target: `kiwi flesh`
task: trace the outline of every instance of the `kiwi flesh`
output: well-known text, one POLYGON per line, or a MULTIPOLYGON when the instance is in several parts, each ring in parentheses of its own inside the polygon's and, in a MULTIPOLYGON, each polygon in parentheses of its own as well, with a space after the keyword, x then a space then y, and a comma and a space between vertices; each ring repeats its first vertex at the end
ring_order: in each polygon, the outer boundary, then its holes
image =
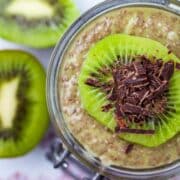
POLYGON ((27 0, 0 0, 0 37, 21 44, 36 48, 43 48, 50 47, 56 44, 56 43, 70 24, 78 17, 79 13, 73 2, 70 0, 27 0))
POLYGON ((4 50, 0 52, 0 157, 14 157, 22 155, 28 152, 36 146, 39 142, 47 129, 49 123, 49 119, 46 102, 45 93, 45 72, 43 68, 40 64, 35 57, 28 53, 16 50, 4 50))
MULTIPOLYGON (((99 70, 103 67, 110 68, 113 64, 119 58, 122 64, 126 64, 132 62, 134 57, 142 55, 148 57, 150 60, 156 57, 156 59, 161 59, 165 62, 171 60, 178 64, 180 61, 173 53, 169 53, 168 49, 160 43, 150 39, 139 37, 122 34, 115 34, 107 37, 100 41, 91 48, 88 54, 86 59, 83 64, 80 74, 78 84, 80 95, 81 101, 85 109, 94 119, 114 132, 117 125, 115 116, 114 109, 111 109, 107 112, 102 111, 102 106, 108 105, 109 101, 105 93, 101 89, 90 86, 86 83, 87 79, 93 74, 95 76, 99 70)), ((171 79, 170 78, 169 92, 167 96, 168 100, 168 106, 174 110, 172 111, 168 111, 164 113, 159 116, 159 123, 156 124, 150 123, 145 124, 143 128, 151 128, 155 129, 155 134, 148 135, 140 134, 122 133, 118 136, 127 141, 143 145, 149 147, 154 147, 166 142, 168 140, 180 132, 180 90, 180 71, 175 70, 171 79)), ((111 79, 110 75, 104 77, 103 72, 100 77, 101 77, 102 82, 111 79)))

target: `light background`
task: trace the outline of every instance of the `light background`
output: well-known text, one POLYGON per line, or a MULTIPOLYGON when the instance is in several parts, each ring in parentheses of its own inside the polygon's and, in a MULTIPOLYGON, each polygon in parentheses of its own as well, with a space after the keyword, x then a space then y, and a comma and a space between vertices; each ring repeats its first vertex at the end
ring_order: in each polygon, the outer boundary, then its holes
MULTIPOLYGON (((47 149, 47 147, 41 146, 39 147, 38 147, 33 151, 27 155, 23 157, 14 159, 8 159, 0 160, 0 180, 62 180, 60 179, 67 180, 71 180, 75 179, 69 176, 66 176, 64 172, 58 169, 59 170, 54 170, 52 164, 48 161, 47 161, 45 157, 45 153, 47 149)), ((45 67, 47 67, 49 62, 50 56, 51 53, 53 48, 51 49, 41 50, 37 50, 28 48, 11 43, 0 39, 0 49, 23 49, 32 53, 38 58, 45 67)), ((74 0, 81 12, 82 13, 84 12, 91 7, 98 3, 102 1, 103 0, 74 0)), ((72 167, 72 172, 73 170, 75 175, 79 173, 79 176, 83 176, 82 172, 77 170, 78 169, 72 167)))
MULTIPOLYGON (((47 150, 47 142, 48 136, 45 141, 45 142, 35 149, 30 153, 27 155, 23 157, 12 159, 6 159, 0 160, 0 180, 73 180, 76 179, 72 177, 67 175, 64 171, 59 169, 55 170, 54 170, 52 165, 45 157, 45 153, 47 150)), ((43 65, 47 68, 49 62, 50 56, 51 53, 53 49, 39 50, 32 49, 17 45, 0 39, 0 49, 22 49, 28 51, 32 53, 40 60, 43 65)), ((82 13, 84 12, 91 7, 103 1, 104 0, 74 0, 81 12, 82 13)), ((80 169, 76 168, 76 166, 72 166, 71 169, 74 175, 80 178, 86 176, 80 169)), ((180 180, 180 178, 177 177, 173 179, 180 180)))

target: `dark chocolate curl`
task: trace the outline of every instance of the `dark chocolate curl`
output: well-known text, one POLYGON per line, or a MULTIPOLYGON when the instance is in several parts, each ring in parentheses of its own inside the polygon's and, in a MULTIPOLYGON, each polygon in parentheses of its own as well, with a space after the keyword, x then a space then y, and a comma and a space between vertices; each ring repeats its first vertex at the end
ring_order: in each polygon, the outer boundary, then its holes
POLYGON ((176 69, 179 70, 180 70, 180 63, 176 63, 176 69))
POLYGON ((141 134, 154 134, 155 132, 155 130, 149 129, 150 130, 142 129, 138 129, 124 128, 120 128, 118 132, 120 133, 124 133, 122 132, 127 133, 141 134))
POLYGON ((164 64, 161 71, 160 76, 159 76, 161 80, 166 80, 166 81, 170 80, 170 79, 172 76, 174 72, 174 62, 170 61, 165 63, 164 64))
POLYGON ((143 66, 141 62, 142 61, 135 61, 134 63, 133 61, 134 68, 137 74, 140 75, 146 75, 146 70, 143 66))
POLYGON ((134 144, 129 144, 126 149, 125 152, 127 154, 128 154, 133 150, 134 144))

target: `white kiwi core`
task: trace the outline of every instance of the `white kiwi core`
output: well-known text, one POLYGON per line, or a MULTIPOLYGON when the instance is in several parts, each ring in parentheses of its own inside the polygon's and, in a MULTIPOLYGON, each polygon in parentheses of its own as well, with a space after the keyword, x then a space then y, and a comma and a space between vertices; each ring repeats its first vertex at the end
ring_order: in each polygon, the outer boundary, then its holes
POLYGON ((54 13, 53 7, 45 1, 39 0, 14 0, 9 4, 5 10, 5 13, 11 15, 17 16, 17 15, 25 17, 27 19, 34 19, 49 18, 53 17, 54 13))
POLYGON ((4 82, 0 87, 0 116, 1 124, 2 128, 11 128, 13 125, 13 120, 16 114, 16 112, 18 105, 17 93, 19 84, 19 78, 15 78, 7 82, 4 82))

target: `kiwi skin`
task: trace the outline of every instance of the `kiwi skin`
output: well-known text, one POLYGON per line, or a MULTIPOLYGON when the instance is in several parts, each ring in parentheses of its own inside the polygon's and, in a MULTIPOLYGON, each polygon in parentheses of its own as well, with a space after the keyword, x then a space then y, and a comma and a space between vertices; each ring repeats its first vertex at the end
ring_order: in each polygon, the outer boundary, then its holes
MULTIPOLYGON (((45 25, 44 21, 43 20, 42 25, 39 23, 35 23, 39 25, 37 26, 28 27, 24 28, 14 20, 13 19, 9 21, 3 17, 4 13, 0 7, 0 11, 1 9, 0 16, 0 37, 13 42, 24 45, 34 48, 40 48, 38 49, 53 47, 62 36, 66 30, 80 14, 79 11, 74 4, 72 0, 55 0, 60 5, 62 10, 63 10, 63 14, 62 18, 58 24, 50 26, 50 27, 45 25)), ((2 0, 5 1, 1 3, 3 3, 7 0, 2 0)))
MULTIPOLYGON (((24 96, 30 102, 27 108, 27 111, 23 119, 18 119, 18 121, 21 121, 22 127, 18 132, 18 137, 16 138, 10 137, 12 138, 2 138, 0 135, 0 158, 6 158, 15 157, 23 155, 32 150, 40 141, 43 137, 48 127, 49 123, 49 116, 46 103, 45 88, 45 81, 46 77, 44 68, 42 66, 35 57, 28 53, 22 51, 16 50, 4 50, 0 52, 0 73, 5 74, 8 70, 8 72, 14 68, 21 68, 23 67, 26 71, 28 75, 28 79, 27 79, 30 83, 27 87, 24 96)), ((18 114, 18 117, 21 117, 21 114, 18 114)), ((3 80, 4 76, 0 76, 3 80)), ((13 72, 17 72, 17 70, 13 72)), ((1 126, 0 131, 1 133, 1 126)), ((22 112, 18 111, 20 113, 22 112)))

